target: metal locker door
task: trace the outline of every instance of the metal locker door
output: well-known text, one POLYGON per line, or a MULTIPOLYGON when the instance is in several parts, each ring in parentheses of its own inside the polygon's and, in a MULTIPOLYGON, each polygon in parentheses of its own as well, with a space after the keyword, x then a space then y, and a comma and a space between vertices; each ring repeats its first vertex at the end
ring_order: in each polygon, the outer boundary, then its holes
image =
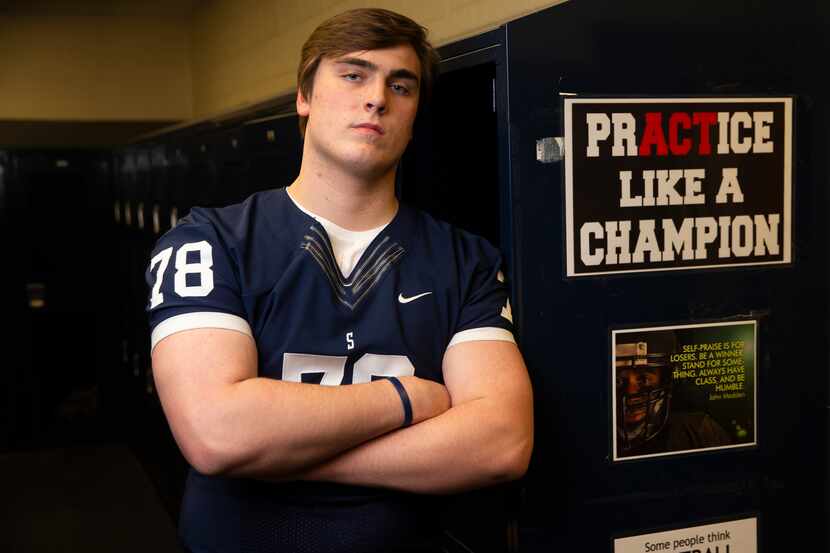
MULTIPOLYGON (((510 242, 513 230, 509 207, 505 199, 509 197, 506 145, 508 123, 506 105, 505 37, 504 27, 442 47, 439 51, 442 60, 431 101, 418 115, 410 144, 401 161, 397 176, 398 193, 401 201, 425 211, 437 218, 484 237, 502 251, 505 273, 511 282, 510 242)), ((515 551, 516 512, 519 504, 521 481, 504 484, 447 497, 441 516, 445 529, 458 542, 458 551, 493 552, 515 551)))
MULTIPOLYGON (((637 538, 644 551, 725 550, 730 544, 721 531, 703 532, 699 542, 694 529, 750 521, 758 543, 736 551, 784 551, 807 545, 811 550, 827 550, 827 232, 827 166, 819 163, 827 149, 827 85, 811 61, 816 52, 827 53, 826 25, 814 3, 732 2, 593 1, 565 3, 508 24, 513 209, 519 222, 514 243, 519 296, 515 298, 524 352, 534 382, 537 410, 536 450, 527 481, 528 501, 523 522, 523 551, 575 550, 624 552, 637 538), (621 238, 625 222, 649 238, 647 218, 659 229, 681 224, 691 212, 700 218, 729 217, 765 193, 777 197, 791 213, 792 235, 781 238, 781 248, 792 247, 791 259, 772 256, 772 249, 746 252, 751 256, 770 255, 770 263, 723 263, 718 252, 699 249, 712 267, 694 266, 696 258, 661 261, 646 257, 644 271, 635 271, 635 259, 588 255, 584 263, 603 263, 604 274, 568 273, 572 252, 625 251, 623 240, 605 244, 596 230, 621 238), (702 402, 739 448, 693 447, 625 458, 620 435, 639 436, 616 409, 626 404, 626 364, 663 364, 674 380, 673 399, 692 400, 692 390, 706 395, 702 402), (754 400, 727 398, 699 375, 693 377, 682 348, 649 340, 673 333, 691 349, 729 341, 689 337, 696 332, 726 337, 724 326, 749 320, 754 328, 746 373, 755 380, 754 400), (761 173, 743 182, 744 201, 715 199, 721 179, 674 188, 681 200, 651 205, 644 170, 696 170, 681 158, 689 138, 698 162, 714 165, 733 159, 741 176, 755 171, 765 146, 792 153, 793 177, 786 166, 773 180, 761 173), (782 106, 792 101, 792 122, 757 140, 759 154, 737 155, 743 141, 763 127, 732 125, 736 115, 764 117, 749 102, 771 97, 782 106), (707 132, 692 126, 683 111, 697 102, 733 102, 742 109, 712 108, 716 121, 707 132), (609 133, 599 160, 616 169, 608 179, 584 178, 599 163, 591 157, 606 129, 609 133), (717 412, 728 403, 750 418, 754 439, 746 441, 745 423, 717 412), (632 99, 649 106, 646 112, 621 113, 614 105, 632 105, 632 99), (647 144, 666 128, 666 153, 647 144), (721 153, 722 131, 735 138, 721 153), (703 134, 711 140, 709 151, 701 145, 703 134), (721 112, 727 113, 727 123, 718 123, 721 112)), ((730 236, 745 246, 748 230, 730 236)), ((722 245, 725 259, 738 254, 722 245)), ((657 417, 659 398, 649 400, 657 417)), ((657 195, 671 195, 665 182, 657 195)), ((785 107, 774 120, 787 119, 785 107)), ((640 240, 632 233, 630 249, 640 240)))
POLYGON ((244 136, 240 128, 229 128, 210 134, 209 141, 211 146, 212 156, 217 168, 217 174, 216 205, 224 206, 241 202, 247 195, 246 179, 247 175, 247 161, 245 157, 246 147, 244 136))
POLYGON ((169 148, 164 144, 159 144, 154 147, 151 154, 151 192, 150 196, 151 202, 149 227, 156 238, 171 228, 171 220, 170 213, 172 204, 171 165, 169 148))
POLYGON ((242 130, 245 140, 245 154, 247 166, 247 184, 248 194, 263 190, 284 187, 290 185, 299 173, 303 143, 298 131, 298 118, 295 113, 258 119, 245 123, 242 130))
POLYGON ((214 150, 215 146, 204 133, 196 133, 183 138, 184 145, 183 150, 189 161, 186 177, 189 202, 193 207, 214 207, 219 205, 218 173, 214 150))

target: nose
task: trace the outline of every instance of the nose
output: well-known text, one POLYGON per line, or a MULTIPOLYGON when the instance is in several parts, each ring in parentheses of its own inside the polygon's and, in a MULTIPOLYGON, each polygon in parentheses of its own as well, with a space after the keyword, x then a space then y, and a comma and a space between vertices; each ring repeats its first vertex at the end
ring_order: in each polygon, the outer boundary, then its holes
POLYGON ((365 101, 365 108, 368 113, 376 112, 380 115, 384 114, 387 109, 387 90, 386 83, 381 79, 375 79, 367 89, 367 95, 365 101))
POLYGON ((636 372, 632 372, 625 376, 626 392, 630 394, 634 394, 638 393, 640 389, 642 384, 642 379, 636 372))

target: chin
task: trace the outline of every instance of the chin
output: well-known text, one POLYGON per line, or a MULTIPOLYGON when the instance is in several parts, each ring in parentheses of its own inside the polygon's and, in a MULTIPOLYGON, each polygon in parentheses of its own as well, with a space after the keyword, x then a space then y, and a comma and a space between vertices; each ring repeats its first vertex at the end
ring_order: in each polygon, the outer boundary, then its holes
POLYGON ((394 170, 398 162, 398 158, 391 160, 384 158, 379 160, 377 155, 357 155, 346 161, 349 170, 354 173, 371 179, 378 178, 394 170))

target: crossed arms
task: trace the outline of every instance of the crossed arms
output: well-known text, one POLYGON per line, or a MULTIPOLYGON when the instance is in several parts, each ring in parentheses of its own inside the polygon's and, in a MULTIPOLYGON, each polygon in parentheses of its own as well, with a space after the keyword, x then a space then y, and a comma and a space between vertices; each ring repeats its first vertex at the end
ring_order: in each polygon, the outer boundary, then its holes
POLYGON ((499 341, 472 341, 453 345, 445 354, 442 367, 445 385, 412 376, 400 378, 413 404, 413 425, 402 429, 403 411, 399 395, 391 383, 385 380, 346 386, 320 386, 257 377, 257 350, 251 336, 225 329, 195 329, 172 334, 158 343, 153 352, 154 379, 173 435, 186 459, 198 472, 272 480, 316 480, 384 487, 422 493, 449 493, 516 479, 526 472, 533 444, 532 393, 525 365, 515 343, 499 341))

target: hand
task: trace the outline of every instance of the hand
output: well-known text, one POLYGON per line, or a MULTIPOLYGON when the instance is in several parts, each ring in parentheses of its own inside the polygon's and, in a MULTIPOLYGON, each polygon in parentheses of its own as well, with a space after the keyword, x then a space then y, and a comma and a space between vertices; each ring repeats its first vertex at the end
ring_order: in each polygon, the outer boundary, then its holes
POLYGON ((412 406, 413 424, 438 416, 449 409, 451 405, 451 399, 447 388, 443 385, 433 381, 412 376, 399 377, 399 380, 406 390, 412 406))

